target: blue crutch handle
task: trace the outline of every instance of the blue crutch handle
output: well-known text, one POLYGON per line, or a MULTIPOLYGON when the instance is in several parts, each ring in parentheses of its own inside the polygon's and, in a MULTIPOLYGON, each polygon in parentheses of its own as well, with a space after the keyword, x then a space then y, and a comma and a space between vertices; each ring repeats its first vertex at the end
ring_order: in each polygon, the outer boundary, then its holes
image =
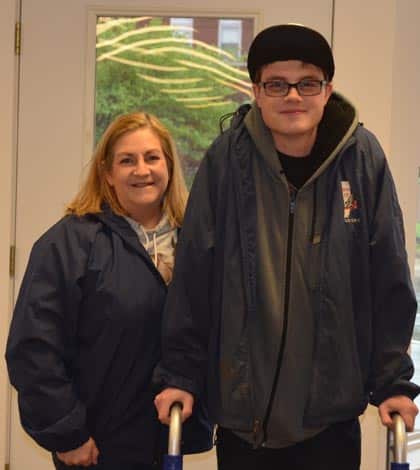
POLYGON ((183 463, 182 460, 182 455, 165 455, 164 458, 164 470, 182 470, 183 463))

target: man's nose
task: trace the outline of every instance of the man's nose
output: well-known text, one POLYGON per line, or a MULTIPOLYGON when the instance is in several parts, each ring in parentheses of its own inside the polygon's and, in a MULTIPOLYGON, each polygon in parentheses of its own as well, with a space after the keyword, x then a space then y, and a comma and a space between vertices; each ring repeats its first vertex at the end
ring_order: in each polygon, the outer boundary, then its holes
POLYGON ((301 97, 297 89, 296 85, 293 85, 289 87, 288 94, 284 97, 287 99, 296 99, 300 100, 301 98, 301 97))

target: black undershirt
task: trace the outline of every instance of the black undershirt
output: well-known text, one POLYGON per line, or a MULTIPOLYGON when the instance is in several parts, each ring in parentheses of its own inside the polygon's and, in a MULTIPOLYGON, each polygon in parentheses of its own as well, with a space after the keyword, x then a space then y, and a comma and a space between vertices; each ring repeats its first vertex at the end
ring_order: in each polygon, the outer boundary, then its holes
POLYGON ((281 164, 286 176, 287 180, 297 189, 303 186, 303 185, 311 176, 315 170, 314 166, 314 162, 310 155, 302 157, 293 157, 282 153, 277 151, 278 156, 281 164))
POLYGON ((296 189, 300 189, 303 185, 315 172, 322 164, 336 147, 352 123, 354 118, 354 110, 350 110, 347 105, 332 95, 324 111, 323 117, 317 128, 317 134, 315 142, 310 154, 304 157, 292 157, 277 151, 279 159, 289 183, 293 185, 296 189))

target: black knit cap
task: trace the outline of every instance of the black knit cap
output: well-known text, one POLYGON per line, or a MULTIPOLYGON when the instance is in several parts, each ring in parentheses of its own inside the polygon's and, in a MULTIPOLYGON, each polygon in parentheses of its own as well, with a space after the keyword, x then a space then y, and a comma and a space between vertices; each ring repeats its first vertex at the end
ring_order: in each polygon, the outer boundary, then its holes
POLYGON ((331 49, 325 38, 318 32, 302 25, 292 24, 284 24, 269 27, 257 34, 252 43, 249 50, 247 62, 248 71, 252 82, 255 83, 257 71, 263 66, 278 61, 297 60, 317 66, 322 70, 328 80, 332 80, 335 69, 334 61, 331 49))

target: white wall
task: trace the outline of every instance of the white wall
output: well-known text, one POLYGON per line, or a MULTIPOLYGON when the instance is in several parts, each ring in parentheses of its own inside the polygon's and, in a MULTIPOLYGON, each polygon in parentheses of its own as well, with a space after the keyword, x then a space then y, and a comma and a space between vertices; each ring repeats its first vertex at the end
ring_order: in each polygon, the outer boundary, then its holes
MULTIPOLYGON (((378 137, 385 151, 389 156, 391 129, 393 64, 394 52, 395 20, 395 0, 354 0, 350 3, 346 0, 337 0, 335 5, 334 34, 333 46, 336 64, 335 88, 349 98, 357 106, 360 121, 378 137)), ((370 406, 361 419, 364 432, 369 434, 369 440, 364 440, 362 450, 364 457, 363 470, 383 469, 385 465, 386 432, 379 422, 376 409, 370 406)))
POLYGON ((7 438, 8 406, 9 392, 7 375, 5 362, 3 358, 9 319, 10 306, 9 259, 9 247, 11 243, 12 226, 11 222, 12 212, 12 178, 13 156, 15 152, 14 139, 15 128, 14 124, 15 116, 15 76, 14 31, 16 4, 16 0, 2 0, 0 19, 0 54, 1 62, 0 87, 0 217, 0 341, 0 464, 3 469, 8 445, 7 438))
POLYGON ((420 17, 420 2, 416 0, 354 0, 350 2, 343 0, 337 0, 334 27, 334 49, 337 71, 334 85, 355 103, 360 113, 360 120, 377 135, 387 155, 396 183, 401 205, 403 209, 407 236, 407 244, 410 263, 414 268, 415 244, 415 225, 417 200, 415 191, 417 187, 417 168, 420 164, 418 138, 420 130, 420 115, 418 108, 420 101, 420 90, 417 86, 420 82, 420 29, 417 24, 420 17))
POLYGON ((404 0, 398 2, 396 17, 395 39, 393 70, 393 94, 392 98, 391 145, 390 157, 392 169, 396 180, 401 204, 403 209, 407 236, 407 243, 408 253, 412 268, 414 268, 415 250, 415 234, 416 210, 418 205, 417 188, 418 167, 420 166, 420 86, 420 30, 419 26, 420 14, 420 2, 416 0, 404 0))
MULTIPOLYGON (((334 49, 337 65, 336 89, 343 91, 358 107, 361 121, 377 135, 387 155, 395 180, 404 217, 409 261, 413 273, 415 256, 415 231, 417 196, 417 169, 420 164, 419 149, 417 136, 420 132, 420 115, 417 108, 420 103, 420 90, 416 86, 420 81, 420 57, 418 50, 420 43, 420 30, 417 25, 420 14, 420 2, 416 0, 354 0, 350 2, 343 0, 337 0, 334 27, 334 49)), ((365 470, 383 469, 385 433, 376 416, 376 410, 370 407, 362 419, 366 430, 372 436, 369 442, 369 461, 365 463, 365 470), (376 447, 376 458, 372 451, 376 447)), ((419 456, 413 456, 412 465, 419 456)))
POLYGON ((335 81, 336 88, 344 93, 356 106, 359 111, 361 121, 376 134, 388 154, 390 147, 390 136, 392 97, 393 61, 395 28, 395 0, 354 0, 350 2, 343 0, 337 0, 335 10, 334 35, 334 41, 333 45, 337 71, 335 81))

